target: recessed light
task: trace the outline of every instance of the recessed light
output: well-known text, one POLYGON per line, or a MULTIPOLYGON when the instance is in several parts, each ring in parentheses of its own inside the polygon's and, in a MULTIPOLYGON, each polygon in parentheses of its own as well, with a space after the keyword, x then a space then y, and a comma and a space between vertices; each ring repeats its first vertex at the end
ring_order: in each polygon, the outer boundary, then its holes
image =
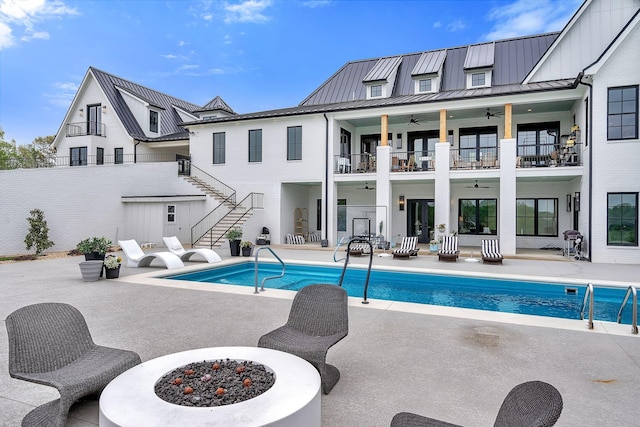
POLYGON ((526 110, 529 112, 530 112, 533 110, 530 108, 526 110))

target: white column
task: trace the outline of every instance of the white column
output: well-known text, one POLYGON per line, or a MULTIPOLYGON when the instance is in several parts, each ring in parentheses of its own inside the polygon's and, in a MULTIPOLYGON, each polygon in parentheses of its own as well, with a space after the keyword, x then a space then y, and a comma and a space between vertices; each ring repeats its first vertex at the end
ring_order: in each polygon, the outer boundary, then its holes
POLYGON ((516 139, 500 139, 499 161, 500 167, 500 191, 498 217, 498 232, 500 244, 500 250, 503 255, 516 255, 516 139))
POLYGON ((382 233, 385 237, 385 239, 390 241, 390 237, 392 232, 391 228, 390 219, 392 205, 391 198, 392 194, 390 181, 391 153, 391 146, 378 146, 376 152, 376 206, 376 217, 375 232, 379 234, 379 224, 383 220, 383 229, 382 233))
POLYGON ((335 246, 337 243, 337 217, 336 213, 337 209, 337 187, 334 178, 334 170, 333 166, 334 158, 334 145, 333 141, 339 140, 339 134, 336 140, 334 133, 336 132, 335 121, 331 115, 328 119, 328 158, 326 166, 328 170, 328 178, 325 184, 327 192, 323 186, 322 193, 323 204, 327 204, 326 210, 324 205, 322 207, 322 214, 323 224, 326 229, 326 235, 329 242, 329 246, 335 246), (325 201, 325 193, 327 197, 325 201))
POLYGON ((450 146, 448 142, 438 142, 435 146, 435 205, 434 226, 444 223, 447 227, 444 233, 448 233, 457 227, 451 225, 451 195, 449 174, 450 172, 449 166, 450 150, 450 146))

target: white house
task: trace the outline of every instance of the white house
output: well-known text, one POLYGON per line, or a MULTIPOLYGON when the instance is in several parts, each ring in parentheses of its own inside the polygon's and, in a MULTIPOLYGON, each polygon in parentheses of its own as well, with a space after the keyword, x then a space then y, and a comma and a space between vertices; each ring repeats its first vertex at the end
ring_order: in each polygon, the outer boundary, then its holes
MULTIPOLYGON (((483 238, 498 238, 504 255, 515 254, 518 248, 563 247, 565 230, 578 230, 585 237, 584 256, 593 262, 640 263, 638 199, 640 188, 639 88, 640 84, 640 0, 586 0, 561 32, 347 62, 296 107, 238 115, 218 97, 203 108, 90 68, 54 141, 58 155, 71 166, 137 162, 178 161, 182 171, 204 185, 198 189, 185 181, 177 197, 193 196, 186 226, 194 227, 180 239, 211 244, 232 222, 243 222, 250 239, 264 226, 270 227, 272 243, 283 243, 287 233, 321 238, 334 246, 342 236, 382 234, 395 243, 404 235, 416 235, 423 244, 444 233, 457 232, 461 246, 479 246, 483 238), (219 205, 218 212, 198 224, 198 219, 219 205), (240 209, 233 221, 227 219, 240 209)), ((140 205, 124 216, 125 220, 144 217, 140 205)), ((141 204, 145 194, 127 194, 141 204)), ((148 194, 160 198, 157 188, 148 194)), ((168 193, 162 203, 171 205, 168 193)), ((123 193, 120 205, 127 204, 123 193)))

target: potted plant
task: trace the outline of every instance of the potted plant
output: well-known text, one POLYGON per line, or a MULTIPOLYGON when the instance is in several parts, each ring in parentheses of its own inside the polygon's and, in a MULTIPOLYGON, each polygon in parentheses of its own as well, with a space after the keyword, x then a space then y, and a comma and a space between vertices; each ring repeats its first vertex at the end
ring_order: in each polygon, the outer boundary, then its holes
POLYGON ((430 247, 430 251, 433 252, 437 252, 438 250, 438 241, 436 240, 431 240, 429 243, 430 247))
POLYGON ((97 281, 101 277, 103 268, 103 260, 86 260, 79 263, 80 268, 83 280, 88 282, 91 281, 97 281))
POLYGON ((252 251, 252 247, 253 245, 251 241, 243 241, 241 242, 242 256, 247 257, 251 256, 252 251))
POLYGON ((106 252, 109 250, 112 243, 111 241, 104 237, 92 237, 83 240, 77 244, 77 250, 81 253, 85 255, 85 261, 94 260, 104 260, 106 252))
POLYGON ((113 255, 106 256, 104 261, 105 275, 107 279, 111 279, 118 278, 122 259, 121 257, 113 255))
POLYGON ((240 246, 241 238, 243 234, 243 231, 241 227, 233 227, 227 231, 225 237, 228 239, 230 247, 231 256, 240 256, 240 246))
POLYGON ((437 228, 440 233, 444 233, 446 229, 446 224, 442 223, 443 224, 439 224, 438 223, 437 228))

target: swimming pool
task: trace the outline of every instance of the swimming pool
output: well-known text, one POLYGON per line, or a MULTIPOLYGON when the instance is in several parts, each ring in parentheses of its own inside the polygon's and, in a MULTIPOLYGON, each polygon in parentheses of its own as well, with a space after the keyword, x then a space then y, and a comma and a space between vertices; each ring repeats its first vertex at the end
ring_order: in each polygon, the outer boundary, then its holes
MULTIPOLYGON (((493 311, 572 319, 579 319, 586 285, 578 285, 530 281, 520 281, 492 278, 383 270, 372 269, 367 296, 371 298, 493 311)), ((296 290, 313 283, 338 283, 342 270, 340 266, 288 264, 284 278, 266 281, 265 288, 296 290)), ((254 265, 252 261, 221 267, 216 267, 191 273, 163 276, 166 279, 248 286, 254 287, 254 265)), ((617 314, 627 289, 594 285, 594 320, 617 322, 617 314)), ((343 286, 351 297, 363 297, 366 270, 350 266, 345 275, 343 286)), ((259 262, 259 284, 264 277, 280 275, 282 265, 269 262, 259 262)), ((622 320, 626 325, 631 323, 631 302, 627 303, 622 320)))

